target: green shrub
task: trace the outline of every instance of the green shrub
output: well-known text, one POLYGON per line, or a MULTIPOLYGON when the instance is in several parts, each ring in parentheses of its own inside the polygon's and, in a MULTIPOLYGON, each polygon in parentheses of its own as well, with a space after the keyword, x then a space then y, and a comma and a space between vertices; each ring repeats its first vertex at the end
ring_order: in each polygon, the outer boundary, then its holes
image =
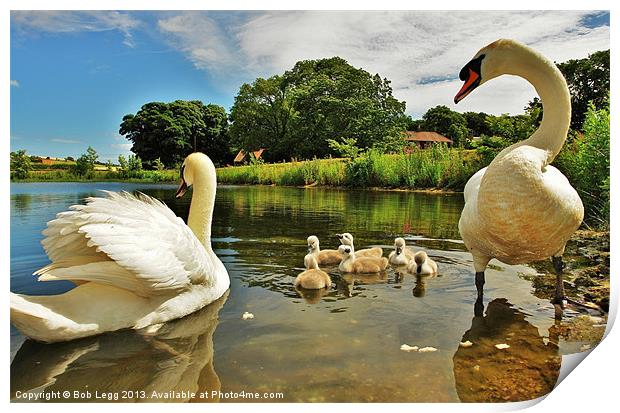
POLYGON ((605 229, 609 227, 610 209, 610 171, 609 167, 610 151, 610 124, 609 101, 607 106, 597 111, 593 104, 589 105, 583 126, 583 134, 574 138, 566 144, 554 162, 555 166, 565 174, 580 196, 584 204, 585 212, 585 220, 588 224, 605 229))
POLYGON ((10 153, 10 161, 11 179, 27 179, 32 171, 32 165, 30 157, 26 155, 26 150, 18 150, 18 151, 10 153))

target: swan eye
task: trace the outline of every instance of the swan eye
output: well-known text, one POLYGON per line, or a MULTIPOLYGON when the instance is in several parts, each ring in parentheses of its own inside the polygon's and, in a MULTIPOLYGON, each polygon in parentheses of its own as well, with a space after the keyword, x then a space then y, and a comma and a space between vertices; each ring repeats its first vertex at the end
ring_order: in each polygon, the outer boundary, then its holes
POLYGON ((184 179, 184 174, 185 164, 183 164, 180 169, 180 175, 181 179, 184 179))

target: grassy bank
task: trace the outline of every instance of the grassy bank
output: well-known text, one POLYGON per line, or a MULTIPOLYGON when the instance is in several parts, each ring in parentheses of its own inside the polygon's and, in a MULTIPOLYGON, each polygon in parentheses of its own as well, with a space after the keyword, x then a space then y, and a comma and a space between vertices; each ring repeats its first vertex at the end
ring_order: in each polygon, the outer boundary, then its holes
POLYGON ((413 189, 422 189, 439 188, 455 190, 462 190, 469 177, 485 164, 485 157, 475 151, 470 151, 437 146, 426 150, 417 150, 407 154, 383 154, 371 151, 355 159, 327 159, 276 164, 254 164, 245 166, 218 168, 218 182, 228 184, 253 184, 295 186, 310 185, 333 186, 344 186, 358 188, 375 187, 413 189))
POLYGON ((26 179, 18 179, 12 175, 10 181, 17 182, 77 182, 100 181, 112 181, 135 182, 153 183, 178 182, 179 178, 179 170, 147 171, 133 171, 129 172, 111 171, 102 171, 96 170, 83 175, 79 175, 64 169, 53 169, 51 170, 37 170, 31 171, 26 179))

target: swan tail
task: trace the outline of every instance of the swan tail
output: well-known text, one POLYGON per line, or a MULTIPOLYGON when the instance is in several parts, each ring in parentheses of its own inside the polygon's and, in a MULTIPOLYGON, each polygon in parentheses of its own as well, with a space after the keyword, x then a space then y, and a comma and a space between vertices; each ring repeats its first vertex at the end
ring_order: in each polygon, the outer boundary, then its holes
POLYGON ((38 341, 48 342, 65 341, 67 337, 74 338, 86 336, 86 332, 93 329, 96 329, 97 325, 81 325, 57 313, 45 306, 30 300, 28 296, 17 294, 10 292, 10 319, 12 324, 26 336, 38 341))

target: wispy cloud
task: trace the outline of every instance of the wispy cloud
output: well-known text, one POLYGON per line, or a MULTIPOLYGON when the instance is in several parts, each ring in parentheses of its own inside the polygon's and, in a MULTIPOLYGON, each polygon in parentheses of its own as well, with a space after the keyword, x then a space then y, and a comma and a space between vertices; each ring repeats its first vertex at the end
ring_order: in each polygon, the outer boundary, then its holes
POLYGON ((135 45, 131 31, 139 26, 140 22, 128 13, 115 11, 11 11, 11 23, 19 32, 37 31, 41 32, 58 33, 95 32, 116 30, 123 34, 124 39, 123 43, 129 47, 134 47, 135 45))
POLYGON ((18 81, 17 80, 11 79, 10 82, 10 86, 13 87, 19 87, 20 85, 18 81))
MULTIPOLYGON (((251 81, 255 75, 265 76, 282 72, 292 67, 298 60, 340 56, 353 65, 389 78, 398 98, 408 102, 408 112, 418 114, 437 103, 453 107, 452 98, 459 87, 456 75, 461 67, 483 46, 501 37, 514 38, 535 48, 557 62, 586 56, 594 51, 609 48, 609 25, 593 27, 587 23, 596 12, 571 11, 467 12, 400 11, 378 12, 270 11, 248 14, 226 12, 186 13, 160 19, 158 25, 160 30, 197 68, 211 72, 242 74, 245 81, 251 81)), ((482 88, 477 95, 459 104, 458 110, 482 110, 492 113, 518 113, 536 93, 524 81, 502 78, 493 82, 493 87, 482 88)))
POLYGON ((160 31, 168 36, 169 41, 179 50, 184 53, 196 68, 218 72, 222 72, 234 65, 237 70, 243 67, 234 37, 227 33, 226 28, 208 13, 192 12, 187 12, 168 18, 160 19, 157 24, 160 31))
POLYGON ((126 143, 128 144, 111 144, 110 146, 115 149, 119 149, 125 151, 130 151, 132 144, 130 143, 126 143))
POLYGON ((65 144, 82 144, 83 142, 79 140, 68 139, 58 138, 53 138, 49 140, 52 141, 50 142, 65 144))

